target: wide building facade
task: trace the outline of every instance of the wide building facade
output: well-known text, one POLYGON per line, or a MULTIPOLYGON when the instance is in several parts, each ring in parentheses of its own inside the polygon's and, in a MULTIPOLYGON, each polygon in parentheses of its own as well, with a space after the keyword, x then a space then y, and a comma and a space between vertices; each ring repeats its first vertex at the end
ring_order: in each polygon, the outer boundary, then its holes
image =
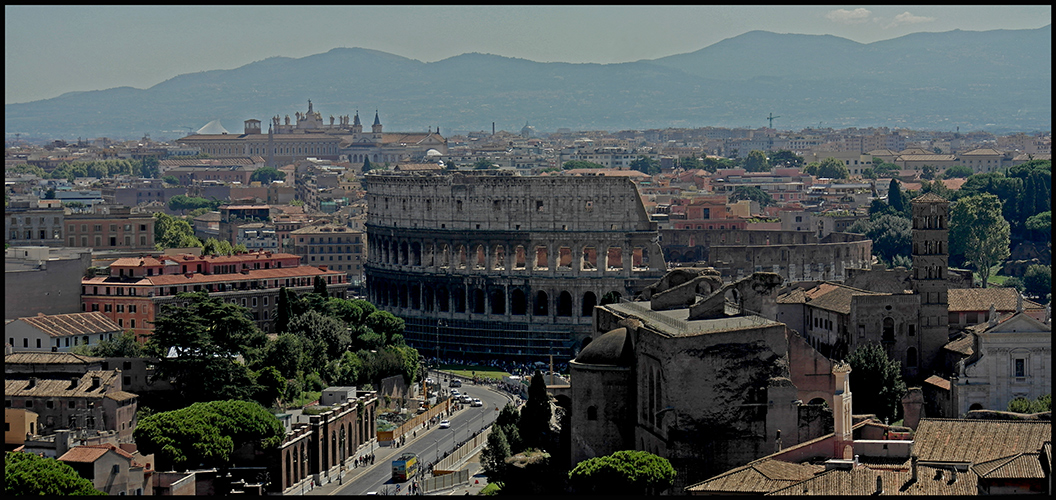
POLYGON ((650 221, 634 184, 626 178, 521 176, 498 173, 428 173, 371 171, 365 178, 369 209, 367 223, 368 260, 365 269, 369 300, 406 321, 405 337, 412 346, 441 357, 488 358, 500 356, 539 360, 551 354, 560 361, 573 358, 589 335, 594 306, 621 298, 630 298, 664 274, 666 265, 659 245, 656 223, 650 221))

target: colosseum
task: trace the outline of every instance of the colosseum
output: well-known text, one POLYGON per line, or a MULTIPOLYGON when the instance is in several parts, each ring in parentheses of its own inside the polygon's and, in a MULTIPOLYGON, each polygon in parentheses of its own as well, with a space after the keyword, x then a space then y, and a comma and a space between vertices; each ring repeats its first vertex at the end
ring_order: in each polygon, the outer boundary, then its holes
POLYGON ((542 360, 552 353, 556 362, 574 359, 591 331, 594 306, 632 297, 665 274, 666 266, 659 246, 657 224, 650 221, 635 185, 625 177, 522 176, 500 172, 412 172, 372 171, 365 176, 369 211, 366 225, 369 250, 365 271, 369 301, 405 320, 407 343, 431 355, 476 359, 499 357, 529 361, 542 360))

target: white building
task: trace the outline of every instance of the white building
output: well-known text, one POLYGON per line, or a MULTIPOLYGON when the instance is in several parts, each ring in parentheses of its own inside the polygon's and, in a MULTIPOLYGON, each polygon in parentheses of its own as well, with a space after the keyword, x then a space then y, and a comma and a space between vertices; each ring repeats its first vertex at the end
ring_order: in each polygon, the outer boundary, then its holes
POLYGON ((82 345, 95 345, 104 340, 112 340, 121 334, 123 328, 100 312, 47 315, 41 314, 36 316, 19 318, 5 324, 5 336, 8 344, 13 352, 36 351, 67 352, 72 347, 82 345))
POLYGON ((973 409, 1005 410, 1012 399, 1023 397, 1031 400, 1052 392, 1051 335, 1051 319, 1041 322, 1021 311, 999 321, 995 317, 985 326, 980 324, 975 336, 974 354, 957 364, 957 377, 952 383, 957 414, 962 415, 973 409))

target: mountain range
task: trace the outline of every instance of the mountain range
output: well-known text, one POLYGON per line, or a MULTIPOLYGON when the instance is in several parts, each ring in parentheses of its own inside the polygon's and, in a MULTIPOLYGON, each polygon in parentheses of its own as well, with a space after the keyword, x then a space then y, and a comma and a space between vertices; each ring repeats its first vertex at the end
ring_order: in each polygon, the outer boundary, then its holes
POLYGON ((693 52, 649 60, 609 64, 543 63, 482 53, 468 53, 428 63, 370 49, 340 48, 301 58, 273 57, 237 68, 179 75, 145 90, 128 87, 70 93, 40 101, 5 105, 5 133, 25 136, 68 139, 83 137, 139 138, 146 133, 155 138, 178 138, 218 118, 231 133, 241 133, 243 120, 257 118, 267 127, 271 117, 305 112, 309 98, 324 117, 360 113, 367 127, 372 121, 371 111, 378 110, 386 131, 421 131, 440 126, 442 134, 492 129, 519 130, 526 122, 545 132, 563 128, 575 130, 617 130, 677 127, 763 127, 772 112, 776 129, 793 130, 817 126, 834 128, 884 126, 928 130, 1005 132, 1051 130, 1051 27, 1034 29, 921 33, 865 44, 830 35, 806 35, 751 31, 693 52))

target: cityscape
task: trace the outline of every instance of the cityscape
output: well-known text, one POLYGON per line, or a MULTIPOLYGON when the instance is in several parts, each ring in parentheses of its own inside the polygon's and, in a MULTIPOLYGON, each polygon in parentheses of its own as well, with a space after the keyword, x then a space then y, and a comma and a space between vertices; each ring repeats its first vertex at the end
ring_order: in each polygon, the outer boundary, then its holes
MULTIPOLYGON (((665 117, 662 105, 634 126, 610 130, 527 116, 482 96, 495 121, 475 131, 460 124, 481 118, 438 105, 431 121, 386 97, 370 103, 348 88, 350 105, 305 85, 303 97, 268 108, 277 92, 240 111, 240 129, 222 121, 235 107, 215 107, 174 137, 162 130, 129 137, 115 123, 73 122, 67 132, 9 124, 5 136, 5 489, 19 495, 959 495, 1051 494, 1051 127, 911 127, 867 118, 853 126, 818 123, 787 126, 799 105, 739 117, 746 127, 665 117)), ((798 15, 810 10, 831 25, 912 29, 936 21, 936 9, 894 6, 883 10, 785 7, 798 15)), ((17 80, 9 80, 7 113, 24 119, 14 95, 17 80)), ((474 16, 471 8, 430 8, 425 13, 474 16)), ((548 8, 485 11, 544 17, 548 8)), ((349 13, 384 16, 386 11, 347 7, 349 13)), ((501 94, 511 98, 533 91, 510 87, 501 94)), ((1043 106, 1019 117, 1051 109, 1051 87, 1043 106)), ((589 8, 599 19, 620 9, 589 8)), ((920 37, 919 54, 934 50, 920 37)))

